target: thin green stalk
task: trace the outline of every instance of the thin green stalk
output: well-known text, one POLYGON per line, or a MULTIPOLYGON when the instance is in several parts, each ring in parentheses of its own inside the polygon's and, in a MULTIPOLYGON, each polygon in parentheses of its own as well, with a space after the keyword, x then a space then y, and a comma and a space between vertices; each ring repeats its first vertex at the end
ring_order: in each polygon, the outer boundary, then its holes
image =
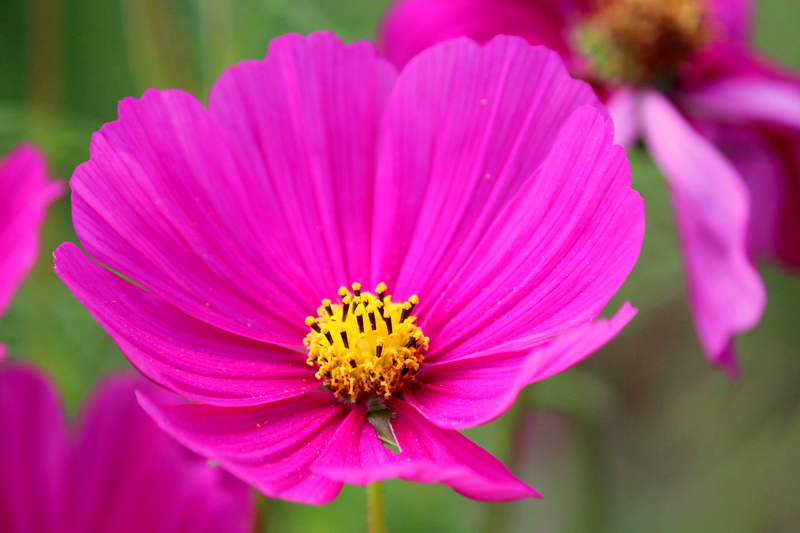
POLYGON ((269 529, 268 525, 269 515, 268 507, 270 502, 271 501, 254 490, 255 506, 256 514, 253 529, 254 533, 267 533, 269 529))
POLYGON ((61 47, 63 0, 33 0, 29 2, 30 10, 28 84, 28 95, 32 108, 37 112, 52 112, 58 109, 61 97, 61 47))
POLYGON ((611 531, 608 501, 608 493, 605 454, 605 445, 601 428, 596 424, 586 421, 578 420, 576 434, 580 466, 582 474, 582 510, 578 531, 589 531, 593 533, 603 533, 611 531))
MULTIPOLYGON (((507 448, 500 453, 500 458, 512 472, 515 472, 525 453, 522 442, 524 438, 523 429, 524 420, 532 405, 532 392, 529 386, 521 391, 517 399, 504 417, 508 429, 507 448)), ((492 503, 484 504, 484 513, 482 526, 480 530, 484 533, 507 533, 511 527, 511 514, 513 503, 492 503)))
POLYGON ((367 500, 368 522, 368 529, 369 533, 387 533, 385 511, 384 487, 382 482, 377 482, 367 486, 367 500))

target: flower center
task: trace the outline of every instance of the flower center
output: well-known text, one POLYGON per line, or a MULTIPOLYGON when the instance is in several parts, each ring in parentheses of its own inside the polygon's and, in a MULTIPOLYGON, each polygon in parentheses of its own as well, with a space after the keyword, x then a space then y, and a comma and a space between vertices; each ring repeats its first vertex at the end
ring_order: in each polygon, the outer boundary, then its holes
POLYGON ((581 48, 589 58, 594 68, 594 73, 603 81, 615 83, 629 83, 640 86, 664 81, 658 78, 668 78, 677 70, 678 66, 706 42, 710 36, 705 8, 702 0, 601 0, 599 8, 577 29, 577 37, 581 48))
POLYGON ((352 292, 344 286, 339 289, 340 303, 333 303, 328 299, 323 299, 316 318, 308 316, 305 321, 311 330, 303 341, 309 352, 307 363, 319 368, 315 375, 337 396, 356 402, 372 397, 389 398, 411 380, 423 361, 429 340, 415 324, 416 317, 410 315, 418 300, 418 296, 411 296, 407 302, 393 303, 384 283, 378 285, 374 293, 362 292, 360 283, 353 283, 352 292))

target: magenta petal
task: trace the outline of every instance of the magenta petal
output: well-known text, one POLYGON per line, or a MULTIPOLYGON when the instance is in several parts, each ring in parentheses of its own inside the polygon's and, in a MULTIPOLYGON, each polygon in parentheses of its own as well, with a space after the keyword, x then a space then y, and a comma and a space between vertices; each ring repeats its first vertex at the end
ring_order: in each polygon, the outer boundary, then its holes
POLYGON ((653 91, 644 95, 642 105, 645 136, 650 152, 668 180, 676 212, 677 223, 684 252, 689 296, 695 322, 703 349, 711 361, 733 372, 734 362, 727 356, 732 337, 751 328, 760 320, 766 301, 764 285, 750 258, 747 245, 748 241, 749 195, 740 175, 709 141, 697 133, 664 97, 653 91))
POLYGON ((391 421, 401 452, 394 453, 381 444, 374 429, 366 419, 366 408, 361 406, 353 410, 333 437, 329 446, 313 469, 326 476, 349 484, 364 485, 396 477, 401 479, 423 483, 444 483, 468 498, 485 501, 507 501, 540 496, 535 490, 513 476, 498 460, 457 432, 436 427, 405 402, 392 399, 387 405, 398 415, 391 421))
POLYGON ((174 533, 243 533, 251 531, 254 516, 253 501, 248 487, 220 469, 209 467, 205 460, 182 447, 160 429, 137 403, 135 391, 139 389, 165 401, 170 395, 139 377, 119 375, 105 380, 94 393, 84 411, 76 456, 71 507, 73 514, 72 531, 79 532, 135 533, 160 531, 174 533))
POLYGON ((750 37, 753 17, 754 4, 754 0, 708 0, 711 18, 713 19, 717 33, 716 38, 737 41, 749 41, 750 37))
POLYGON ((147 292, 115 275, 90 260, 73 243, 65 243, 55 251, 55 270, 77 298, 108 332, 135 366, 153 380, 179 393, 195 400, 218 405, 253 405, 299 395, 320 385, 311 368, 306 365, 305 355, 297 351, 248 339, 211 326, 188 315, 169 305, 152 293, 147 292))
POLYGON ((347 411, 329 392, 312 392, 301 397, 259 406, 236 408, 222 408, 204 405, 160 405, 140 394, 140 404, 154 418, 161 428, 190 449, 217 462, 234 475, 252 485, 266 496, 307 504, 324 504, 334 499, 341 489, 341 483, 312 472, 311 466, 319 457, 346 416, 347 411))
POLYGON ((268 342, 291 344, 304 331, 303 318, 319 304, 310 295, 291 290, 295 285, 285 272, 292 264, 279 269, 260 261, 255 235, 265 233, 265 228, 257 225, 249 199, 253 194, 241 178, 246 169, 234 154, 220 126, 193 96, 178 90, 162 91, 148 90, 140 101, 128 97, 119 104, 119 120, 107 124, 92 137, 91 159, 77 168, 71 181, 74 225, 88 255, 158 294, 188 314, 228 331, 268 342))
MULTIPOLYGON (((614 255, 617 264, 597 280, 598 291, 603 293, 625 277, 637 254, 642 228, 641 200, 630 190, 629 173, 622 149, 611 147, 611 126, 603 125, 602 110, 585 108, 565 125, 573 112, 585 102, 602 108, 588 86, 569 77, 557 55, 540 47, 532 48, 518 38, 498 37, 481 49, 466 39, 440 44, 419 55, 401 75, 388 107, 378 175, 378 203, 373 244, 376 259, 373 278, 389 281, 391 292, 401 299, 419 293, 421 323, 434 342, 452 342, 464 334, 464 320, 470 320, 470 335, 507 311, 529 295, 535 281, 542 281, 570 251, 573 258, 589 252, 614 255), (574 239, 591 239, 595 230, 603 243, 620 238, 620 249, 612 251, 600 245, 583 248, 574 239), (522 265, 533 258, 525 253, 509 259, 515 237, 526 249, 553 259, 522 265), (583 216, 572 217, 570 225, 556 219, 576 208, 583 216), (547 221, 559 237, 538 228, 547 221), (546 170, 540 168, 552 150, 546 170), (525 276, 532 282, 520 288, 525 276)), ((542 321, 558 309, 545 304, 533 306, 542 321)), ((589 289, 584 301, 597 297, 592 305, 602 306, 613 291, 602 296, 589 289)), ((569 295, 554 291, 550 296, 569 306, 569 295)), ((558 285, 570 289, 551 278, 552 284, 542 287, 538 297, 558 285)), ((502 335, 504 341, 526 331, 506 331, 502 335)), ((569 315, 577 321, 588 321, 587 315, 569 315)), ((608 266, 599 257, 596 268, 608 266)), ((538 326, 526 318, 529 328, 538 326)))
POLYGON ((501 36, 482 47, 465 38, 434 46, 413 60, 402 73, 390 99, 383 128, 376 188, 375 224, 372 238, 374 278, 390 282, 390 292, 404 298, 414 293, 437 294, 436 285, 444 282, 442 275, 448 266, 458 267, 474 252, 478 240, 498 214, 547 156, 559 131, 572 112, 582 105, 602 106, 588 84, 570 78, 557 54, 542 47, 530 47, 523 39, 501 36))
POLYGON ((764 77, 737 76, 726 77, 682 96, 681 102, 690 106, 698 113, 726 122, 736 122, 780 125, 796 130, 800 129, 800 83, 764 77))
MULTIPOLYGON (((793 201, 792 188, 793 177, 791 170, 784 167, 784 159, 768 135, 754 127, 708 121, 696 122, 704 134, 737 169, 747 185, 750 195, 751 215, 749 232, 751 250, 755 256, 774 258, 780 255, 780 239, 783 216, 792 212, 793 201)), ((795 247, 800 246, 800 242, 793 238, 795 247)), ((800 156, 800 144, 797 149, 800 156)))
POLYGON ((0 162, 0 317, 6 311, 14 293, 35 263, 39 245, 39 229, 44 221, 46 210, 50 203, 63 192, 62 182, 51 181, 48 176, 44 157, 32 145, 23 145, 10 152, 0 162))
POLYGON ((696 118, 695 124, 734 164, 747 182, 752 197, 751 238, 755 247, 754 252, 767 255, 795 268, 800 268, 800 189, 799 171, 800 165, 800 81, 797 76, 761 57, 745 46, 727 45, 712 47, 695 60, 692 69, 684 75, 684 87, 678 96, 679 104, 696 118))
POLYGON ((630 148, 639 138, 641 126, 640 123, 638 105, 638 92, 629 87, 624 87, 614 92, 606 102, 609 113, 612 117, 615 129, 614 142, 626 148, 630 148))
POLYGON ((737 127, 724 125, 719 128, 722 132, 722 138, 717 138, 715 142, 739 169, 747 183, 751 194, 752 210, 750 237, 754 253, 777 259, 796 270, 800 268, 800 155, 800 130, 788 131, 765 131, 759 128, 738 127, 743 136, 736 138, 737 127))
POLYGON ((272 40, 265 61, 246 61, 226 70, 212 89, 209 101, 209 112, 220 124, 240 156, 243 167, 237 178, 250 199, 252 222, 263 231, 253 235, 251 246, 262 254, 264 263, 271 269, 285 269, 293 288, 314 300, 305 312, 312 315, 322 297, 334 297, 340 285, 356 282, 368 283, 370 258, 369 247, 373 213, 369 207, 375 203, 373 187, 379 123, 397 74, 390 64, 378 56, 374 46, 364 41, 346 46, 332 33, 316 33, 307 37, 288 35, 272 40), (297 279, 307 280, 298 285, 297 279))
POLYGON ((65 525, 66 499, 69 493, 66 485, 69 454, 69 441, 65 425, 65 417, 53 388, 37 371, 19 366, 5 366, 0 369, 0 458, 0 531, 12 533, 58 533, 70 530, 65 525))
POLYGON ((387 58, 401 68, 413 57, 428 47, 451 38, 467 36, 483 44, 499 34, 519 36, 536 45, 545 45, 565 57, 571 55, 569 37, 571 27, 588 9, 593 2, 589 0, 407 0, 396 2, 389 8, 379 34, 381 46, 387 58))
MULTIPOLYGON (((432 283, 420 286, 420 323, 431 338, 429 361, 455 359, 522 337, 528 338, 530 343, 552 336, 592 320, 621 285, 637 259, 644 231, 643 204, 639 195, 630 189, 630 171, 623 148, 613 145, 613 125, 604 119, 598 110, 587 106, 573 113, 561 129, 547 158, 503 208, 492 216, 492 224, 479 238, 469 242, 469 255, 464 255, 465 246, 451 248, 450 265, 443 261, 441 270, 428 274, 425 261, 407 262, 399 280, 425 280, 430 274, 432 283)), ((443 215, 433 235, 417 234, 414 251, 421 254, 427 249, 430 261, 436 258, 441 235, 447 231, 458 232, 458 216, 447 217, 457 202, 436 195, 443 215)))
POLYGON ((520 390, 529 384, 554 375, 581 361, 615 337, 636 313, 636 309, 626 303, 612 319, 595 321, 533 346, 522 346, 513 342, 483 351, 458 360, 426 364, 416 376, 416 381, 404 389, 404 398, 434 424, 446 429, 461 429, 487 423, 506 411, 515 400, 520 390))

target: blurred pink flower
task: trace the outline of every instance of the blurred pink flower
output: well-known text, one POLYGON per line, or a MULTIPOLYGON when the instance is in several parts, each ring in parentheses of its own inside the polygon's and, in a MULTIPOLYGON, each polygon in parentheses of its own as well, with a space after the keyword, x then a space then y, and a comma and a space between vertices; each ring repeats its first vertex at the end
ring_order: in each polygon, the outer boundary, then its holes
POLYGON ((244 533, 252 531, 253 501, 248 487, 220 469, 207 466, 206 461, 181 446, 157 427, 136 402, 135 392, 138 388, 162 400, 172 396, 137 376, 117 375, 107 379, 94 392, 82 414, 75 441, 66 429, 65 414, 52 386, 38 371, 18 365, 0 367, 0 491, 0 531, 7 533, 203 533, 244 533))
MULTIPOLYGON (((51 181, 48 176, 45 159, 32 145, 22 145, 7 154, 0 162, 0 318, 6 312, 14 294, 35 263, 39 245, 39 231, 44 219, 47 206, 63 192, 62 182, 51 181)), ((0 343, 0 361, 6 356, 6 347, 0 343)))
POLYGON ((711 362, 725 369, 732 376, 738 375, 733 338, 758 324, 766 302, 765 288, 752 261, 753 255, 776 259, 794 268, 800 267, 800 79, 761 57, 749 45, 752 3, 746 0, 403 0, 396 2, 386 16, 380 37, 387 57, 400 67, 425 48, 448 38, 467 35, 483 43, 497 34, 521 35, 533 44, 544 44, 560 53, 572 72, 593 82, 608 106, 616 126, 616 142, 631 145, 641 136, 669 183, 685 259, 688 292, 694 318, 703 349, 711 362))
POLYGON ((486 423, 506 411, 522 388, 577 363, 616 335, 636 311, 626 303, 613 319, 593 321, 627 276, 638 255, 644 228, 642 200, 630 187, 630 171, 622 148, 613 144, 613 127, 589 85, 569 77, 558 55, 517 38, 498 38, 482 48, 465 38, 431 49, 399 75, 366 41, 346 46, 330 34, 288 35, 273 41, 264 61, 245 61, 225 71, 211 92, 207 109, 182 91, 148 91, 142 99, 121 101, 118 119, 93 136, 91 160, 78 168, 72 180, 74 225, 89 258, 69 242, 56 250, 55 270, 139 370, 153 380, 200 403, 167 408, 143 397, 142 403, 164 429, 201 455, 211 458, 270 497, 315 504, 331 501, 345 483, 363 485, 394 477, 426 483, 440 482, 471 498, 496 501, 535 496, 536 492, 456 430, 486 423), (381 444, 379 437, 400 447, 397 454, 381 444), (98 265, 97 261, 137 283, 133 284, 98 265))

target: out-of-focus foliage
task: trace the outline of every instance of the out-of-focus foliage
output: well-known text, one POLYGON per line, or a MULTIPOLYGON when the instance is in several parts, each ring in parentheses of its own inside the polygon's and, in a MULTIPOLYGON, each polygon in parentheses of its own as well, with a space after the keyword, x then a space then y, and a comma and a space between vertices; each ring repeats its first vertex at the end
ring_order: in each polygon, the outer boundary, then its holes
MULTIPOLYGON (((493 424, 467 432, 545 494, 546 500, 487 505, 462 498, 444 486, 388 482, 387 496, 390 531, 684 532, 776 533, 800 531, 800 278, 769 265, 762 268, 769 290, 769 306, 760 326, 739 340, 743 379, 734 386, 705 363, 688 317, 679 255, 665 184, 644 153, 635 149, 631 154, 635 184, 648 205, 648 231, 640 261, 614 305, 628 299, 641 309, 640 315, 611 345, 578 367, 528 389, 513 410, 493 424)), ((46 151, 54 175, 67 179, 76 165, 87 159, 91 133, 116 117, 116 101, 151 87, 181 87, 203 98, 223 68, 243 58, 262 57, 270 39, 282 33, 332 29, 346 40, 371 38, 386 1, 380 0, 3 0, 0 4, 0 152, 26 139, 36 142, 46 151)), ((42 258, 0 325, 0 340, 8 344, 13 356, 34 361, 54 376, 73 414, 94 381, 108 369, 128 364, 114 345, 51 272, 50 252, 63 240, 76 240, 70 221, 68 197, 52 207, 44 232, 42 258)), ((333 504, 319 508, 263 501, 265 531, 331 533, 366 530, 364 490, 348 486, 333 504)), ((790 67, 800 70, 800 4, 795 0, 762 0, 758 5, 757 46, 790 67)))

